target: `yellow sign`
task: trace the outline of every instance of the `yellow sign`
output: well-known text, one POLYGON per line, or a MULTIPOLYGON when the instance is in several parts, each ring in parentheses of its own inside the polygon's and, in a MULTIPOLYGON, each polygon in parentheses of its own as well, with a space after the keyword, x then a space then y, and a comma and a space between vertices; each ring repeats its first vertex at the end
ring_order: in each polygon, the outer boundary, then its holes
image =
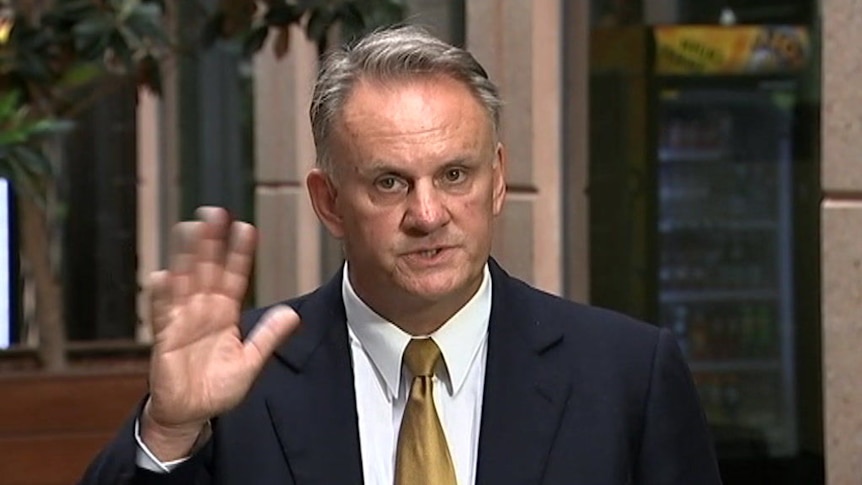
POLYGON ((804 27, 788 26, 664 26, 655 28, 656 72, 660 74, 750 74, 792 72, 802 69, 809 61, 811 45, 809 33, 804 27))
POLYGON ((2 16, 2 12, 0 12, 0 46, 1 46, 7 43, 10 37, 12 29, 14 25, 14 20, 11 16, 9 17, 2 16))

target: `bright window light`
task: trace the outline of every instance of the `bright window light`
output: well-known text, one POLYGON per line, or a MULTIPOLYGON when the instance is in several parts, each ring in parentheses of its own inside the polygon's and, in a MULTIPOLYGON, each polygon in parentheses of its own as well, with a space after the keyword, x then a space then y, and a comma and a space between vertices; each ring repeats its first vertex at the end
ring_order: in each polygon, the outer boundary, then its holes
POLYGON ((10 227, 9 186, 8 181, 0 178, 0 348, 6 348, 10 347, 11 327, 11 299, 10 236, 9 231, 10 227))

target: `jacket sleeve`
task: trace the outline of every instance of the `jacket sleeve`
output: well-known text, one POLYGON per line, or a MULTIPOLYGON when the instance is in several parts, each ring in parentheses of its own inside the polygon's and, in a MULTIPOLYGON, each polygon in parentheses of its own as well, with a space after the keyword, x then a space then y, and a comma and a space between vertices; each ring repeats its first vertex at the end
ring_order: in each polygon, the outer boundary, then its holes
POLYGON ((186 461, 179 465, 171 473, 155 473, 136 466, 137 446, 134 429, 143 407, 143 402, 137 411, 122 427, 114 440, 103 449, 89 465, 78 485, 208 485, 212 483, 209 465, 212 453, 212 440, 186 461))
POLYGON ((699 397, 687 364, 672 334, 666 329, 661 329, 653 361, 649 389, 645 406, 642 439, 633 483, 640 485, 712 485, 721 483, 713 441, 702 408, 699 397))

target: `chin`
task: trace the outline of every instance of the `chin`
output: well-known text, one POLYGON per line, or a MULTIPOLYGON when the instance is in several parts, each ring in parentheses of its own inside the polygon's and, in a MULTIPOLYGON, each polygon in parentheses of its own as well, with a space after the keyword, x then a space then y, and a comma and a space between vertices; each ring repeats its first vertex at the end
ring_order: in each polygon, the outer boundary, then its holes
POLYGON ((402 286, 405 290, 419 299, 430 301, 439 301, 463 292, 469 292, 472 280, 468 275, 464 274, 450 275, 438 274, 436 275, 429 275, 408 281, 402 286))

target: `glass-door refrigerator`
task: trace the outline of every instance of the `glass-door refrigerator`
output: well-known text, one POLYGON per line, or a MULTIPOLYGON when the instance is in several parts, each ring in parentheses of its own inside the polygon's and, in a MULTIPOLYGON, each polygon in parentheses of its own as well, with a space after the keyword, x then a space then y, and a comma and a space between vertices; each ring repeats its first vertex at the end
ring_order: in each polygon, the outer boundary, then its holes
POLYGON ((591 89, 591 160, 590 164, 591 298, 594 303, 629 313, 672 330, 687 359, 721 455, 791 456, 799 449, 799 407, 796 297, 799 290, 795 241, 797 177, 800 73, 808 57, 809 41, 805 28, 781 26, 666 26, 640 31, 594 32, 591 89))
POLYGON ((796 410, 792 235, 792 133, 795 84, 777 81, 729 88, 727 83, 714 87, 680 85, 670 81, 660 85, 657 103, 658 140, 657 155, 658 212, 657 216, 658 282, 658 323, 673 330, 690 364, 708 418, 719 438, 765 445, 769 454, 786 454, 796 450, 796 410))

